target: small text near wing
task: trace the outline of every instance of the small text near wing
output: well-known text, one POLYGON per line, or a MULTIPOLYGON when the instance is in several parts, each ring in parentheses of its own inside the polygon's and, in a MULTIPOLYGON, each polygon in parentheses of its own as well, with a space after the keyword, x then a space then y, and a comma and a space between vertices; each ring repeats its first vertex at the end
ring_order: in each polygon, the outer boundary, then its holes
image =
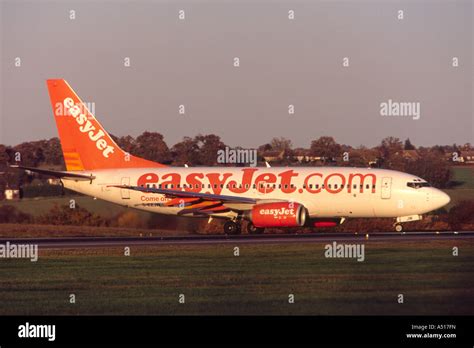
POLYGON ((244 197, 203 193, 188 191, 173 190, 154 188, 144 187, 138 186, 116 185, 109 185, 109 187, 114 187, 122 189, 128 189, 148 193, 162 194, 168 197, 179 198, 200 198, 207 201, 219 201, 224 203, 228 202, 237 203, 252 204, 256 204, 257 200, 252 198, 244 197))

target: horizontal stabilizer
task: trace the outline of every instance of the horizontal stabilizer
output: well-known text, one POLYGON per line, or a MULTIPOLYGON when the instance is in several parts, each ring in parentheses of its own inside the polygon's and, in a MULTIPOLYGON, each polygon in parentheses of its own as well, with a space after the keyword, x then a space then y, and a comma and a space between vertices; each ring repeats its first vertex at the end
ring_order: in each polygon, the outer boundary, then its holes
POLYGON ((10 165, 11 168, 15 168, 24 170, 28 172, 31 172, 58 178, 72 179, 79 180, 91 180, 95 179, 95 176, 75 173, 63 171, 58 171, 42 169, 30 167, 26 167, 17 165, 10 165))

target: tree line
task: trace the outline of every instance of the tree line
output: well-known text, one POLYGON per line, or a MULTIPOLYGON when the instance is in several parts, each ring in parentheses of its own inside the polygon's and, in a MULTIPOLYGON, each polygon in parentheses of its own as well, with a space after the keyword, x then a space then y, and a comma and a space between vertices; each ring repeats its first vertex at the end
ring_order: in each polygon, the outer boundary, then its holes
MULTIPOLYGON (((370 148, 364 146, 354 147, 336 142, 334 138, 329 136, 321 136, 311 142, 309 148, 294 148, 291 140, 281 137, 277 137, 257 148, 258 159, 261 164, 265 161, 265 155, 271 153, 279 153, 272 161, 273 166, 284 165, 310 165, 354 166, 365 167, 369 166, 404 171, 424 178, 436 187, 445 188, 449 186, 451 177, 450 166, 451 162, 446 160, 446 155, 464 150, 471 152, 472 148, 469 143, 462 146, 454 145, 423 147, 415 147, 408 138, 404 141, 394 137, 384 138, 379 145, 370 148), (416 151, 416 157, 406 155, 412 151, 416 151), (317 161, 311 160, 317 157, 317 161)), ((186 164, 190 166, 210 166, 217 165, 217 154, 219 150, 223 150, 226 146, 219 136, 213 134, 203 135, 199 134, 194 137, 185 137, 170 148, 161 133, 147 131, 136 137, 128 135, 119 137, 111 135, 115 142, 126 152, 149 160, 171 165, 182 166, 186 164)), ((13 146, 0 145, 0 171, 7 171, 7 174, 0 176, 0 188, 2 192, 5 187, 13 178, 6 168, 8 164, 18 163, 25 166, 40 167, 53 167, 57 169, 65 169, 59 138, 26 142, 13 146)), ((26 177, 21 178, 23 183, 28 183, 30 179, 26 177)))

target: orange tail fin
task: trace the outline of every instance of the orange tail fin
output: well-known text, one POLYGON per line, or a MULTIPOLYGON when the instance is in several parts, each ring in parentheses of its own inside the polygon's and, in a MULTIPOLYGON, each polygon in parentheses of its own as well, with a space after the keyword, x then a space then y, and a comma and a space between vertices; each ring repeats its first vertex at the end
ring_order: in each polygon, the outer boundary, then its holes
POLYGON ((61 144, 67 171, 121 168, 160 167, 165 167, 165 165, 133 156, 121 150, 65 80, 61 79, 46 80, 61 144))

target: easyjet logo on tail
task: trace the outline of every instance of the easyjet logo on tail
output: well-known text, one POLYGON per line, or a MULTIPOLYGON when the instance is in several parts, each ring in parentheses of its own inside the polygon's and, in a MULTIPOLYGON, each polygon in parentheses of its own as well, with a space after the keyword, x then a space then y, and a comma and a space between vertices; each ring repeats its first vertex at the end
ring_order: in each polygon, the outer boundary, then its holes
POLYGON ((96 128, 88 118, 86 114, 82 111, 80 106, 74 103, 74 99, 68 97, 63 100, 64 107, 69 113, 73 117, 74 117, 79 127, 80 132, 87 134, 90 141, 94 142, 98 150, 102 151, 102 155, 107 159, 111 153, 114 153, 114 146, 109 145, 105 137, 106 135, 101 129, 97 130, 96 128))

